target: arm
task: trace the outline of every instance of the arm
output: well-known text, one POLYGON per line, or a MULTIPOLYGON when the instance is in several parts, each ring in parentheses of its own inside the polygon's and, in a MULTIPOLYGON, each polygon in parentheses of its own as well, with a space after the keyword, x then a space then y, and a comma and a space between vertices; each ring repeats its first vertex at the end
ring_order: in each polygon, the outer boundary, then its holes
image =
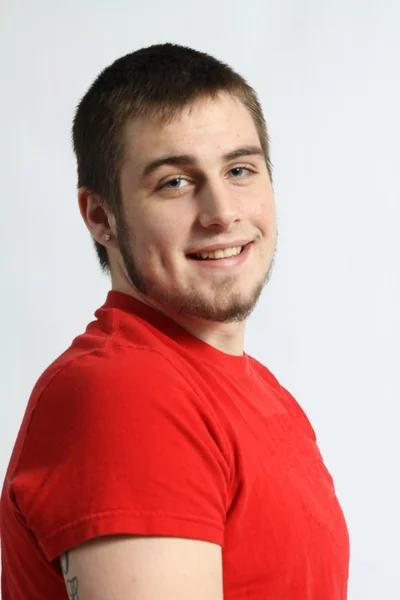
POLYGON ((61 564, 70 600, 223 600, 222 565, 222 554, 220 545, 212 543, 183 538, 163 537, 110 536, 96 539, 69 551, 61 557, 61 564))

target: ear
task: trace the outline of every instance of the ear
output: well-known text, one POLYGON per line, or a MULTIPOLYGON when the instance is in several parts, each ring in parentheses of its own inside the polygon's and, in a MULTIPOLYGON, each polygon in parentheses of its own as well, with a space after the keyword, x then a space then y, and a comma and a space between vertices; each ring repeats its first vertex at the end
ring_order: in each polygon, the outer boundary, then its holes
POLYGON ((84 221, 94 240, 103 245, 109 247, 115 246, 116 241, 115 230, 115 219, 107 209, 104 201, 100 195, 82 186, 78 192, 78 200, 80 212, 84 221), (103 237, 106 233, 110 235, 110 240, 105 241, 103 237))

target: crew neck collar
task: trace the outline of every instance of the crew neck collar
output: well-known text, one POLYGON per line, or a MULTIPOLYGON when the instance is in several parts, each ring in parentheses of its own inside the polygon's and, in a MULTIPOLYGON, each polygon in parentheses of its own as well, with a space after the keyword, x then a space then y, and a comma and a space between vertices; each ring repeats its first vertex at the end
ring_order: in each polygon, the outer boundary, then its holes
POLYGON ((240 356, 231 355, 224 352, 196 337, 187 331, 177 323, 162 313, 135 298, 123 293, 112 290, 108 292, 108 295, 102 309, 117 309, 135 315, 150 324, 184 348, 191 354, 200 360, 205 361, 233 374, 241 376, 245 376, 249 374, 249 356, 245 353, 240 356))

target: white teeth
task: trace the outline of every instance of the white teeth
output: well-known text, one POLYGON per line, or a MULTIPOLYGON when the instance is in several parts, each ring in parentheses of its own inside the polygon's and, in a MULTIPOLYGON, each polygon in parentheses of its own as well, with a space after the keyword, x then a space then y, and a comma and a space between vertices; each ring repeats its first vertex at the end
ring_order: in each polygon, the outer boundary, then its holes
POLYGON ((225 258, 238 255, 241 251, 243 247, 241 245, 237 247, 227 248, 223 250, 218 250, 211 252, 206 253, 196 254, 197 257, 201 257, 203 259, 216 259, 225 258))

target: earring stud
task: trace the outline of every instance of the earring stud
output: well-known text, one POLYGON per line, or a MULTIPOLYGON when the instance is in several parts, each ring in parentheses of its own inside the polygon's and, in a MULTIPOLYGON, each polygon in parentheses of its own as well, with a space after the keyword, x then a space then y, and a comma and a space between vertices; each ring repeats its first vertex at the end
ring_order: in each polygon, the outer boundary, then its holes
POLYGON ((103 240, 107 242, 108 241, 110 241, 111 237, 111 235, 107 233, 106 233, 104 234, 103 235, 103 240))

